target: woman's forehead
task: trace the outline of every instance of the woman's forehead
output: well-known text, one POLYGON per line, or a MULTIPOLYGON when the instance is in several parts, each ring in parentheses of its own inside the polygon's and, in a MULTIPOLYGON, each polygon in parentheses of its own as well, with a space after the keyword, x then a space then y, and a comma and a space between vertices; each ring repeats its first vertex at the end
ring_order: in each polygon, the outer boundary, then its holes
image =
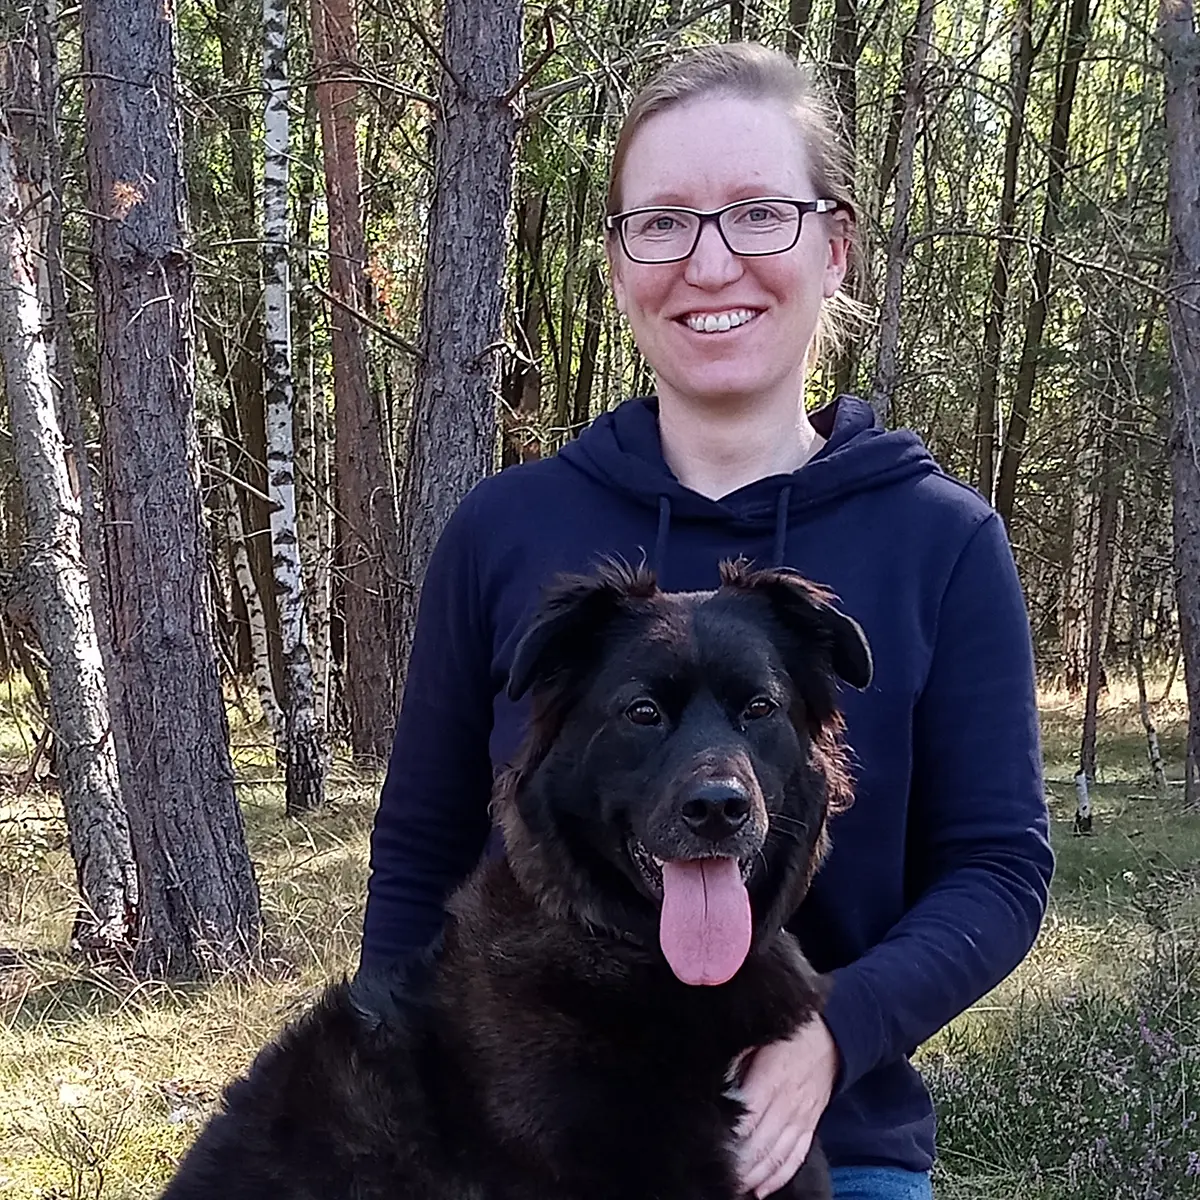
POLYGON ((671 203, 700 207, 717 206, 735 199, 767 195, 808 197, 810 178, 802 133, 782 103, 725 96, 692 100, 649 116, 631 139, 621 174, 622 208, 671 203))

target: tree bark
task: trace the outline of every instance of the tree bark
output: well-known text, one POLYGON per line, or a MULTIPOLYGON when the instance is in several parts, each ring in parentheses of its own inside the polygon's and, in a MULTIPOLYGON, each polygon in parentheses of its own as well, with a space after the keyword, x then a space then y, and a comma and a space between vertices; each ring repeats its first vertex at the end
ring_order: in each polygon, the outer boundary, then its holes
POLYGON ((74 490, 54 395, 44 332, 50 326, 38 293, 33 245, 25 220, 45 205, 40 180, 36 185, 20 163, 43 157, 31 115, 39 109, 32 88, 33 56, 24 46, 10 43, 7 58, 17 78, 3 79, 5 63, 0 63, 0 355, 26 519, 26 548, 20 571, 24 592, 32 598, 33 618, 46 662, 62 804, 81 899, 71 941, 84 952, 132 952, 138 897, 136 872, 111 729, 107 687, 80 541, 81 504, 74 490))
POLYGON ((936 0, 920 0, 913 31, 913 48, 907 76, 903 80, 904 104, 901 122, 892 227, 889 242, 883 300, 881 308, 878 362, 870 399, 880 422, 884 422, 893 396, 896 384, 904 267, 908 252, 908 225, 912 198, 917 130, 924 102, 924 77, 930 42, 936 0))
POLYGON ((976 449, 978 489, 990 502, 994 491, 997 398, 1003 329, 1012 256, 1016 233, 1018 168, 1025 121, 1025 113, 1034 58, 1032 30, 1033 0, 1020 0, 1012 37, 1011 106, 1004 152, 1003 179, 998 221, 996 251, 985 317, 981 371, 978 391, 976 449))
POLYGON ((470 488, 494 468, 496 449, 495 399, 498 377, 495 352, 501 335, 507 216, 510 204, 517 117, 509 93, 520 77, 521 6, 518 0, 445 0, 441 113, 435 129, 435 187, 431 210, 422 313, 422 348, 404 480, 404 576, 406 583, 402 645, 407 654, 415 622, 418 595, 431 551, 447 519, 470 488))
POLYGON ((516 307, 519 315, 520 344, 504 377, 503 390, 505 405, 503 425, 502 466, 506 467, 540 456, 540 444, 532 427, 537 421, 541 407, 543 336, 545 316, 543 276, 543 253, 548 194, 544 189, 527 192, 518 202, 516 228, 518 250, 516 307))
POLYGON ((309 633, 318 723, 328 731, 331 713, 329 702, 330 656, 330 566, 333 556, 333 529, 328 456, 328 413, 314 352, 314 329, 317 313, 311 288, 311 256, 312 218, 316 200, 315 170, 317 114, 315 86, 305 88, 304 130, 300 155, 297 161, 296 280, 293 290, 294 367, 297 451, 302 468, 297 509, 307 626, 309 633))
POLYGON ((312 667, 308 643, 297 530, 289 282, 289 118, 287 100, 287 0, 263 0, 263 78, 265 87, 263 206, 264 347, 263 370, 267 409, 267 446, 274 576, 285 684, 285 788, 287 813, 294 815, 320 807, 324 800, 324 754, 321 731, 316 718, 312 667))
POLYGON ((1139 713, 1146 737, 1148 758, 1156 794, 1164 799, 1168 790, 1157 730, 1150 705, 1145 678, 1143 642, 1143 629, 1145 614, 1139 579, 1135 578, 1133 595, 1131 599, 1131 635, 1130 648, 1138 692, 1139 713))
POLYGON ((239 484, 233 474, 228 451, 228 444, 222 428, 218 426, 213 432, 215 466, 226 476, 221 492, 225 502, 225 531, 233 562, 232 586, 240 590, 245 607, 251 645, 252 672, 262 714, 280 762, 286 758, 283 711, 276 696, 270 665, 266 619, 249 557, 242 505, 238 501, 239 484))
POLYGON ((1200 765, 1200 39, 1197 35, 1193 0, 1162 0, 1159 17, 1159 33, 1165 57, 1168 166, 1167 190, 1171 240, 1170 285, 1167 304, 1171 344, 1171 422, 1169 444, 1172 478, 1176 593, 1180 624, 1180 638, 1189 711, 1187 788, 1189 800, 1195 796, 1200 765))
POLYGON ((1027 314, 1022 351, 1009 419, 1007 423, 995 492, 995 506, 1007 526, 1011 527, 1018 474, 1031 410, 1044 329, 1049 309, 1053 246, 1060 223, 1060 209, 1066 174, 1071 119, 1080 65, 1088 46, 1090 0, 1071 0, 1059 66, 1049 153, 1045 203, 1033 274, 1033 295, 1027 314))
POLYGON ((397 708, 397 661, 396 604, 399 534, 395 495, 379 411, 371 391, 364 329, 349 313, 370 309, 370 294, 365 273, 366 252, 362 220, 355 112, 357 84, 351 81, 357 59, 356 36, 350 0, 312 0, 312 28, 329 218, 330 289, 340 305, 331 310, 333 374, 336 416, 334 456, 337 507, 343 518, 338 556, 344 589, 344 689, 351 746, 356 756, 384 760, 389 752, 397 708))
MULTIPOLYGON (((835 100, 839 110, 850 163, 857 164, 858 156, 857 127, 857 65, 860 53, 859 36, 859 0, 835 0, 830 38, 829 69, 835 100)), ((834 389, 838 394, 851 390, 858 362, 858 348, 849 343, 837 357, 833 365, 834 389)))
POLYGON ((813 0, 789 0, 785 41, 785 52, 793 59, 799 58, 808 36, 813 0))
POLYGON ((1103 413, 1100 492, 1093 580, 1089 620, 1085 707, 1082 733, 1079 770, 1094 782, 1096 777, 1096 740, 1106 612, 1115 531, 1122 476, 1120 448, 1113 445, 1114 436, 1111 428, 1112 404, 1110 396, 1103 413))
MULTIPOLYGON (((233 242, 234 274, 218 291, 224 306, 224 328, 207 328, 205 340, 234 401, 226 415, 226 434, 234 440, 233 470, 249 487, 239 487, 235 494, 242 511, 242 525, 250 536, 246 547, 267 630, 268 664, 276 697, 285 691, 273 578, 270 538, 263 535, 270 527, 265 405, 262 370, 263 323, 255 165, 256 146, 250 103, 258 88, 255 28, 262 5, 254 0, 222 0, 210 10, 220 49, 223 76, 229 85, 217 101, 218 111, 224 111, 229 150, 230 179, 220 207, 210 216, 218 228, 225 225, 233 242)), ((261 670, 256 654, 253 670, 261 670)))
POLYGON ((829 65, 836 99, 842 119, 847 143, 853 156, 857 151, 857 65, 859 54, 859 11, 858 0, 834 0, 834 9, 829 58, 829 65))
POLYGON ((105 483, 108 590, 115 653, 114 720, 122 726, 134 770, 124 786, 139 881, 138 942, 134 966, 141 975, 194 978, 244 965, 259 953, 260 903, 236 799, 210 621, 206 541, 201 520, 194 404, 193 269, 186 247, 186 206, 174 85, 175 59, 170 12, 155 0, 85 0, 82 11, 87 166, 97 323, 101 459, 105 483))

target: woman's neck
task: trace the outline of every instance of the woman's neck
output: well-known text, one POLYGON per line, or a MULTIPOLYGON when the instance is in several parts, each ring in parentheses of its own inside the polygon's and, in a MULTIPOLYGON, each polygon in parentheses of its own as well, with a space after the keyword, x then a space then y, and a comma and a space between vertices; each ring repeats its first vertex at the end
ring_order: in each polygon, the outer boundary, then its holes
POLYGON ((801 396, 789 404, 757 404, 753 407, 739 405, 700 407, 659 395, 659 427, 664 460, 682 485, 711 499, 718 499, 764 477, 797 471, 826 444, 809 421, 801 396))

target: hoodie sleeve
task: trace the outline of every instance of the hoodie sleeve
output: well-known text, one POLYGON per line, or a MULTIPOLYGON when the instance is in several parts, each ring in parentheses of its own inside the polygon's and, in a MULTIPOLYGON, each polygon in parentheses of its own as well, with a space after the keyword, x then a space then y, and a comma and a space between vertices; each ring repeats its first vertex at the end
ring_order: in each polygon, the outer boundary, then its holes
POLYGON ((489 752, 493 697, 490 679, 491 641, 480 595, 472 496, 467 497, 449 520, 430 559, 422 589, 402 705, 371 840, 371 856, 361 955, 363 967, 383 967, 412 956, 434 938, 442 926, 444 901, 478 861, 489 833, 488 805, 492 780, 489 752))
POLYGON ((878 1066, 908 1054, 1008 975, 1031 948, 1045 911, 1053 864, 1042 781, 1033 656, 1023 596, 1003 526, 993 513, 975 532, 958 559, 943 598, 930 670, 914 714, 914 765, 910 804, 907 871, 916 901, 884 939, 853 964, 835 971, 825 1017, 841 1055, 840 1094, 878 1066))

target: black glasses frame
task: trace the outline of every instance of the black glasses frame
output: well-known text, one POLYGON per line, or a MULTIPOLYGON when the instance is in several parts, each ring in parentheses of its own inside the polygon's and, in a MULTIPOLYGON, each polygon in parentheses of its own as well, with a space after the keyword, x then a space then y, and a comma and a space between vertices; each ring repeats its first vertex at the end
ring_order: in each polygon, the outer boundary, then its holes
POLYGON ((646 265, 660 265, 685 261, 694 253, 705 225, 712 221, 729 252, 739 257, 764 257, 789 251, 796 245, 802 228, 804 216, 809 213, 827 213, 850 209, 845 202, 826 198, 804 201, 788 197, 767 197, 740 200, 713 210, 701 210, 679 205, 656 205, 639 207, 604 217, 604 227, 610 233, 616 230, 624 253, 633 262, 646 265), (758 251, 738 251, 731 245, 719 219, 727 212, 756 203, 788 204, 799 212, 795 235, 789 245, 777 249, 758 251), (699 218, 694 239, 687 252, 668 258, 642 258, 631 252, 626 241, 626 225, 629 218, 642 214, 654 212, 678 212, 699 218))

